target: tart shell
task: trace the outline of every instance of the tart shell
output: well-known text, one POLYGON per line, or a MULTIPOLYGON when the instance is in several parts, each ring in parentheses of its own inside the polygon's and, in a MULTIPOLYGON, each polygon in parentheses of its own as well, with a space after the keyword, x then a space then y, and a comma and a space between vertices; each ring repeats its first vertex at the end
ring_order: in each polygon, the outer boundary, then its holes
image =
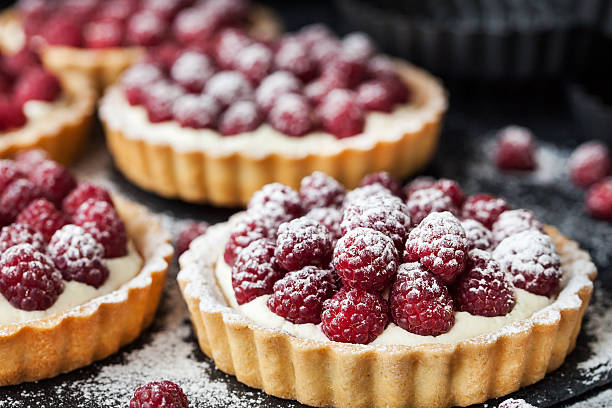
POLYGON ((227 224, 219 224, 193 243, 191 249, 180 258, 181 270, 178 279, 202 351, 215 361, 218 368, 248 385, 280 398, 293 399, 312 406, 349 407, 418 407, 437 408, 470 405, 505 395, 540 380, 549 372, 558 368, 575 346, 583 315, 590 300, 597 271, 588 254, 552 227, 546 227, 559 251, 564 267, 573 270, 557 300, 528 319, 511 323, 499 331, 450 344, 429 344, 414 346, 357 345, 297 338, 281 331, 259 326, 228 306, 214 281, 214 269, 217 256, 223 250, 224 240, 219 238, 227 224))
POLYGON ((114 196, 117 211, 125 222, 127 231, 144 260, 141 272, 117 290, 62 313, 38 320, 16 324, 0 326, 0 386, 9 385, 48 378, 86 366, 97 360, 106 358, 137 338, 152 322, 162 293, 165 277, 173 252, 169 236, 162 228, 160 221, 147 211, 144 207, 114 196))
POLYGON ((397 138, 380 140, 367 149, 344 147, 337 152, 329 153, 284 155, 279 153, 270 153, 266 155, 252 155, 247 152, 220 155, 204 150, 179 151, 169 144, 148 142, 144 137, 129 137, 123 129, 115 128, 102 116, 108 145, 117 166, 128 179, 140 187, 168 198, 179 198, 186 201, 200 203, 210 203, 223 206, 238 206, 247 204, 252 194, 268 183, 281 182, 298 190, 301 179, 317 170, 322 171, 335 178, 348 188, 355 188, 365 174, 384 170, 401 179, 422 169, 429 161, 436 150, 443 117, 447 104, 444 90, 437 80, 424 71, 405 63, 398 63, 403 77, 407 79, 413 89, 415 101, 424 112, 417 128, 400 134, 397 138))

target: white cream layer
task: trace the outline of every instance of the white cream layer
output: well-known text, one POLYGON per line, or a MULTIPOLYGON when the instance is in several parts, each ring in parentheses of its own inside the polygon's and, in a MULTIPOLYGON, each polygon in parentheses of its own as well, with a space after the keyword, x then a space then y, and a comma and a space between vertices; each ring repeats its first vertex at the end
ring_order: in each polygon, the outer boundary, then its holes
POLYGON ((40 319, 63 312, 75 307, 83 304, 95 298, 105 295, 114 291, 130 280, 138 274, 142 268, 143 261, 132 242, 128 243, 128 254, 124 257, 109 259, 105 260, 110 273, 106 282, 98 289, 86 284, 74 281, 64 281, 65 285, 64 291, 59 297, 52 307, 43 311, 26 311, 14 308, 0 293, 0 325, 23 322, 40 319))
MULTIPOLYGON (((423 336, 410 333, 391 322, 385 330, 372 344, 405 345, 416 345, 430 343, 452 343, 485 334, 494 332, 515 321, 527 319, 536 312, 551 304, 552 300, 547 297, 533 294, 521 289, 515 289, 516 303, 511 313, 498 317, 485 317, 472 315, 466 312, 455 312, 455 324, 449 332, 438 336, 423 336)), ((238 305, 233 290, 231 280, 231 268, 223 259, 222 254, 217 261, 215 271, 216 279, 226 299, 231 307, 237 310, 256 323, 262 326, 281 330, 297 337, 310 339, 327 340, 319 325, 309 324, 294 324, 275 314, 268 309, 267 304, 268 295, 261 296, 244 305, 238 305)))

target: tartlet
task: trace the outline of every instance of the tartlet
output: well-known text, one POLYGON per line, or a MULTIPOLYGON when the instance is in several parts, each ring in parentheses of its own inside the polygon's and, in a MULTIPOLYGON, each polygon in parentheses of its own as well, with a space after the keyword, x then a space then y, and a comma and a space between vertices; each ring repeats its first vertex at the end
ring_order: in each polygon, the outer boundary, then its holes
MULTIPOLYGON (((474 234, 468 234, 470 243, 490 247, 492 241, 508 234, 506 247, 517 244, 516 234, 521 230, 529 236, 545 237, 558 253, 562 275, 555 278, 555 285, 534 288, 514 278, 510 287, 549 293, 549 300, 524 317, 509 321, 493 330, 472 336, 454 338, 425 336, 404 344, 386 341, 369 344, 350 344, 344 339, 331 342, 327 314, 339 304, 333 300, 344 291, 356 291, 346 275, 341 273, 334 253, 334 266, 346 287, 323 304, 321 314, 323 335, 317 326, 289 323, 296 317, 279 306, 277 292, 282 293, 292 281, 281 277, 271 289, 257 283, 241 286, 234 279, 249 279, 240 268, 253 266, 238 253, 234 266, 241 275, 233 275, 229 293, 220 280, 219 263, 228 263, 228 241, 251 248, 261 241, 243 242, 232 237, 238 223, 250 218, 241 213, 227 222, 210 227, 180 259, 179 284, 188 307, 200 347, 222 371, 236 376, 239 381, 278 397, 297 400, 311 406, 354 407, 435 407, 466 406, 502 396, 540 380, 549 372, 558 368, 573 349, 581 326, 582 318, 590 299, 597 271, 588 254, 553 227, 539 225, 526 210, 514 210, 492 232, 480 222, 479 228, 488 230, 487 239, 475 239, 474 234), (244 299, 245 293, 259 290, 256 299, 264 293, 273 293, 264 304, 274 313, 286 319, 283 325, 268 324, 265 317, 252 319, 260 309, 242 309, 235 304, 257 307, 257 300, 244 299), (309 326, 301 331, 296 326, 309 326)), ((276 261, 286 265, 286 234, 293 221, 280 226, 276 250, 272 247, 276 261)), ((457 294, 462 280, 461 274, 449 289, 456 307, 461 303, 457 294)), ((451 213, 430 212, 415 229, 430 219, 450 219, 451 213)), ((440 286, 443 278, 432 265, 427 271, 429 278, 434 274, 440 286)), ((466 216, 475 202, 485 198, 476 196, 462 210, 466 216)), ((483 250, 472 249, 469 256, 483 256, 483 250)), ((397 280, 393 280, 393 288, 388 295, 391 306, 397 280)), ((414 263, 405 263, 399 269, 417 268, 414 263)), ((242 229, 242 237, 247 241, 254 239, 242 229)), ((393 322, 400 324, 392 308, 393 322)), ((254 236, 261 230, 249 229, 254 236)), ((524 301, 519 297, 513 307, 524 301)), ((445 195, 458 197, 446 190, 445 195)), ((502 258, 510 252, 502 250, 502 258)), ((276 197, 273 202, 284 202, 276 197)), ((421 268, 426 263, 420 258, 421 268)))

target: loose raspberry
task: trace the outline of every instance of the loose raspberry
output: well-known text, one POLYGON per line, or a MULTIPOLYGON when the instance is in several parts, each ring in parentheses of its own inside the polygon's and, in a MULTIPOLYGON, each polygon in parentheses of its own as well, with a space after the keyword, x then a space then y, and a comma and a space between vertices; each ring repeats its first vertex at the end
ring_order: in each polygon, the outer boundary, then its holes
POLYGON ((73 223, 82 227, 104 246, 105 250, 104 258, 113 258, 125 256, 127 253, 127 235, 124 224, 112 205, 105 201, 97 201, 94 199, 89 199, 82 204, 78 208, 73 216, 73 223))
POLYGON ((220 111, 220 107, 214 99, 206 95, 201 95, 185 94, 176 99, 172 107, 173 118, 182 126, 198 129, 207 128, 211 128, 215 126, 217 122, 217 118, 220 111))
POLYGON ((492 234, 494 241, 498 244, 506 238, 524 231, 533 230, 544 232, 543 225, 535 216, 532 211, 524 209, 506 211, 499 216, 492 228, 492 234))
POLYGON ((597 141, 592 141, 581 144, 572 154, 568 163, 570 175, 573 183, 580 187, 587 187, 603 179, 611 174, 612 168, 610 152, 607 146, 601 142, 597 141))
POLYGON ((275 247, 273 240, 261 239, 251 243, 239 253, 232 268, 232 284, 238 304, 242 304, 247 303, 256 298, 263 295, 272 293, 274 283, 283 277, 285 273, 278 264, 274 255, 275 247))
POLYGON ((258 105, 262 112, 267 113, 273 106, 277 98, 286 93, 299 93, 301 89, 302 85, 299 79, 289 71, 276 71, 263 79, 256 91, 255 98, 258 105))
POLYGON ((323 128, 327 131, 333 134, 338 138, 346 138, 362 132, 365 124, 365 116, 363 111, 356 101, 354 93, 351 91, 343 89, 335 89, 328 94, 323 100, 320 105, 318 111, 322 121, 323 128))
POLYGON ((280 183, 271 183, 254 193, 248 205, 249 210, 261 211, 265 215, 279 224, 304 215, 304 209, 299 194, 291 188, 280 183))
POLYGON ((41 68, 30 68, 18 79, 14 87, 13 94, 13 99, 16 104, 20 106, 31 100, 38 100, 50 102, 56 99, 61 92, 61 84, 55 76, 41 68))
POLYGON ((188 400, 183 391, 179 386, 172 382, 168 381, 152 382, 136 389, 130 403, 129 408, 189 408, 188 400))
POLYGON ((273 293, 268 300, 267 305, 272 312, 295 324, 304 324, 308 323, 317 324, 321 322, 321 313, 324 301, 332 297, 337 290, 332 270, 320 269, 314 266, 307 266, 300 270, 288 273, 274 284, 273 293))
POLYGON ((465 232, 459 220, 451 212, 430 213, 416 228, 410 232, 406 245, 404 257, 406 262, 419 262, 446 284, 452 283, 463 271, 467 260, 468 242, 465 232))
POLYGON ((50 158, 47 152, 43 150, 39 149, 34 149, 20 152, 16 155, 14 160, 17 167, 20 172, 25 175, 29 174, 38 166, 50 158))
POLYGON ((0 292, 14 308, 27 311, 40 310, 47 310, 53 305, 64 290, 64 285, 61 274, 54 265, 52 260, 29 244, 23 243, 11 247, 2 253, 0 260, 0 292))
POLYGON ((433 187, 433 188, 422 189, 418 190, 411 194, 406 203, 409 215, 413 225, 417 225, 430 214, 434 213, 447 211, 453 214, 459 213, 456 207, 453 203, 451 197, 447 195, 437 188, 433 187))
POLYGON ((247 99, 252 99, 253 93, 252 87, 243 74, 237 71, 222 71, 212 76, 205 85, 205 93, 213 98, 223 107, 229 106, 239 101, 247 99))
POLYGON ((172 120, 173 116, 173 106, 177 99, 184 95, 184 92, 181 87, 162 80, 148 85, 144 101, 144 106, 147 112, 149 120, 153 123, 162 122, 172 120))
POLYGON ((334 251, 333 260, 334 268, 346 286, 357 289, 369 291, 383 291, 391 281, 398 267, 398 253, 392 239, 378 231, 368 228, 355 228, 346 233, 338 242, 334 251))
POLYGON ((164 39, 166 32, 166 24, 162 18, 153 12, 147 10, 143 10, 131 16, 127 23, 126 34, 126 38, 129 43, 142 46, 152 46, 158 44, 164 39))
POLYGON ((192 7, 181 11, 176 17, 172 27, 174 35, 180 43, 187 44, 195 42, 207 41, 212 38, 215 31, 219 26, 218 16, 204 8, 198 7, 192 7))
POLYGON ((332 239, 333 246, 335 246, 336 242, 342 235, 340 226, 342 218, 342 212, 335 208, 327 207, 322 208, 314 208, 308 212, 305 216, 318 222, 327 228, 331 235, 332 239))
POLYGON ((13 223, 13 224, 3 227, 0 232, 0 254, 5 252, 9 248, 16 245, 24 243, 32 245, 37 251, 44 252, 45 250, 45 241, 42 235, 36 230, 30 226, 25 224, 13 223))
POLYGON ((50 201, 57 206, 61 206, 63 200, 70 192, 76 188, 77 184, 75 178, 68 169, 50 160, 47 160, 35 167, 29 175, 29 179, 42 190, 44 196, 50 201))
POLYGON ((50 19, 42 26, 40 33, 41 37, 45 40, 45 42, 51 45, 57 45, 75 47, 80 47, 83 41, 80 27, 75 23, 59 16, 50 19))
POLYGON ((234 68, 243 73, 246 78, 253 84, 258 84, 267 76, 271 69, 273 62, 273 55, 271 50, 263 44, 256 43, 245 47, 241 51, 236 57, 234 61, 234 68))
POLYGON ((290 136, 302 136, 310 131, 313 126, 312 115, 312 110, 306 98, 300 95, 292 93, 287 93, 278 97, 268 115, 268 120, 271 126, 283 133, 290 136))
POLYGON ((365 110, 374 111, 391 112, 394 104, 392 92, 386 84, 385 82, 378 80, 372 80, 362 83, 357 89, 357 101, 365 110))
POLYGON ((276 242, 275 256, 280 266, 289 271, 295 271, 309 265, 324 267, 328 266, 331 259, 333 250, 331 235, 326 227, 311 219, 306 217, 301 217, 280 225, 276 242))
POLYGON ((27 121, 27 119, 23 111, 21 106, 13 102, 0 97, 0 132, 8 131, 12 129, 19 128, 25 125, 27 121))
POLYGON ((222 135, 227 136, 231 136, 252 131, 258 128, 262 121, 262 117, 254 102, 246 100, 234 102, 222 115, 219 120, 219 130, 222 135))
POLYGON ((248 211, 240 217, 232 228, 230 237, 224 252, 224 259, 227 264, 232 266, 241 250, 245 248, 254 241, 265 238, 276 240, 276 234, 278 226, 276 226, 262 214, 258 214, 257 211, 248 211))
POLYGON ((466 233, 466 236, 468 241, 469 249, 478 249, 486 251, 491 251, 494 247, 494 241, 492 232, 476 220, 466 219, 461 222, 462 225, 466 233))
POLYGON ((489 317, 504 316, 511 312, 515 304, 514 291, 512 285, 506 278, 505 273, 501 272, 499 263, 493 260, 490 253, 476 249, 470 252, 468 264, 465 273, 459 277, 453 288, 453 297, 455 305, 459 311, 463 311, 475 315, 489 317))
POLYGON ((553 296, 558 292, 562 273, 560 259, 556 249, 550 237, 538 231, 530 230, 511 236, 500 243, 493 253, 493 258, 500 264, 502 272, 508 273, 512 276, 513 284, 517 287, 538 295, 553 296))
POLYGON ((478 221, 490 230, 500 214, 510 209, 510 207, 504 199, 488 194, 476 194, 467 199, 462 208, 462 217, 477 220, 478 221))
POLYGON ((146 99, 147 91, 150 85, 159 81, 163 78, 163 73, 158 66, 148 63, 139 63, 127 69, 121 78, 121 83, 123 87, 126 98, 131 105, 138 105, 143 104, 146 99))
POLYGON ((400 266, 392 287, 389 299, 392 319, 401 328, 415 334, 425 336, 437 336, 448 332, 452 327, 454 323, 453 302, 448 290, 434 275, 427 271, 418 262, 405 263, 400 266))
POLYGON ((307 81, 313 78, 316 73, 316 65, 309 55, 309 52, 306 46, 295 38, 286 38, 279 46, 274 57, 274 63, 277 70, 283 70, 291 72, 297 77, 304 81, 307 81))
POLYGON ((6 224, 14 221, 21 211, 33 201, 38 198, 42 198, 43 194, 40 188, 27 179, 18 179, 9 184, 0 197, 0 225, 4 219, 4 224, 6 224))
POLYGON ((86 47, 95 49, 100 48, 105 48, 118 47, 122 45, 124 35, 123 28, 120 22, 115 20, 102 20, 100 21, 93 21, 84 26, 83 33, 84 42, 86 47))
POLYGON ((591 187, 587 194, 585 204, 587 210, 592 216, 606 220, 612 220, 612 178, 607 178, 591 187))
POLYGON ((415 192, 419 190, 435 187, 436 180, 432 177, 426 176, 419 176, 414 179, 404 187, 404 195, 408 198, 415 192))
POLYGON ((324 302, 323 311, 321 315, 321 328, 324 334, 332 341, 356 344, 368 344, 375 340, 384 330, 388 322, 388 307, 386 302, 380 294, 367 292, 355 289, 343 288, 330 299, 324 302))
POLYGON ((346 193, 345 198, 343 203, 343 207, 346 208, 351 205, 360 203, 364 201, 370 197, 381 194, 392 196, 392 192, 380 184, 373 184, 366 186, 357 188, 346 193))
POLYGON ((187 51, 180 56, 174 63, 171 68, 170 73, 171 78, 190 92, 199 93, 203 90, 206 83, 215 73, 215 70, 211 60, 205 55, 201 53, 193 51, 187 51))
POLYGON ((317 171, 302 179, 300 187, 300 195, 304 208, 309 209, 327 207, 334 207, 338 208, 342 205, 345 195, 345 189, 338 181, 322 172, 317 171))
POLYGON ((209 226, 209 224, 205 222, 192 222, 187 227, 182 230, 177 239, 176 244, 177 255, 179 256, 189 249, 191 242, 200 236, 206 233, 209 226))
POLYGON ((45 241, 48 243, 55 232, 67 223, 65 216, 50 202, 45 199, 37 199, 29 204, 18 216, 16 220, 17 223, 28 225, 32 227, 43 235, 45 241))
POLYGON ((384 172, 371 173, 363 177, 360 183, 360 187, 375 184, 379 184, 387 189, 394 195, 398 197, 403 197, 402 189, 400 184, 390 173, 382 171, 384 172))
POLYGON ((533 135, 529 129, 517 126, 510 126, 503 129, 498 133, 497 140, 496 162, 499 169, 516 170, 532 170, 536 168, 536 146, 533 135))
POLYGON ((336 76, 329 75, 325 76, 322 76, 306 85, 304 89, 304 94, 312 104, 317 106, 321 104, 327 95, 332 91, 336 89, 344 89, 348 87, 348 81, 343 76, 336 76))
POLYGON ((462 190, 458 183, 454 181, 449 179, 442 178, 435 182, 433 187, 438 189, 446 195, 450 197, 453 203, 457 208, 461 208, 464 203, 466 199, 465 195, 462 190))
POLYGON ((104 249, 103 245, 96 241, 92 235, 88 233, 82 228, 75 225, 66 225, 55 233, 52 237, 48 249, 48 254, 62 274, 64 280, 81 282, 99 289, 107 280, 109 275, 109 271, 104 261, 104 249))
POLYGON ((62 209, 69 216, 74 215, 81 204, 90 199, 97 201, 104 201, 112 206, 113 202, 109 193, 105 188, 88 182, 82 182, 64 199, 62 209))
POLYGON ((0 160, 0 195, 5 190, 7 186, 15 180, 22 177, 22 175, 17 166, 13 161, 7 160, 0 160))

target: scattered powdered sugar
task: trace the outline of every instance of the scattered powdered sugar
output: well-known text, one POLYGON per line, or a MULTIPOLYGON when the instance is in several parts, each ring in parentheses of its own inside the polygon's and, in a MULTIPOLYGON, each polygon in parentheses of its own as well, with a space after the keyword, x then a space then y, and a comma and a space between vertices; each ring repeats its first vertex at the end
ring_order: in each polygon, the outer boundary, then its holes
POLYGON ((612 371, 612 361, 610 358, 610 353, 612 349, 612 310, 612 300, 608 297, 607 293, 596 288, 584 328, 589 340, 588 346, 592 354, 588 360, 583 361, 578 364, 578 369, 587 371, 588 375, 585 381, 586 384, 596 383, 604 377, 609 376, 612 371))

